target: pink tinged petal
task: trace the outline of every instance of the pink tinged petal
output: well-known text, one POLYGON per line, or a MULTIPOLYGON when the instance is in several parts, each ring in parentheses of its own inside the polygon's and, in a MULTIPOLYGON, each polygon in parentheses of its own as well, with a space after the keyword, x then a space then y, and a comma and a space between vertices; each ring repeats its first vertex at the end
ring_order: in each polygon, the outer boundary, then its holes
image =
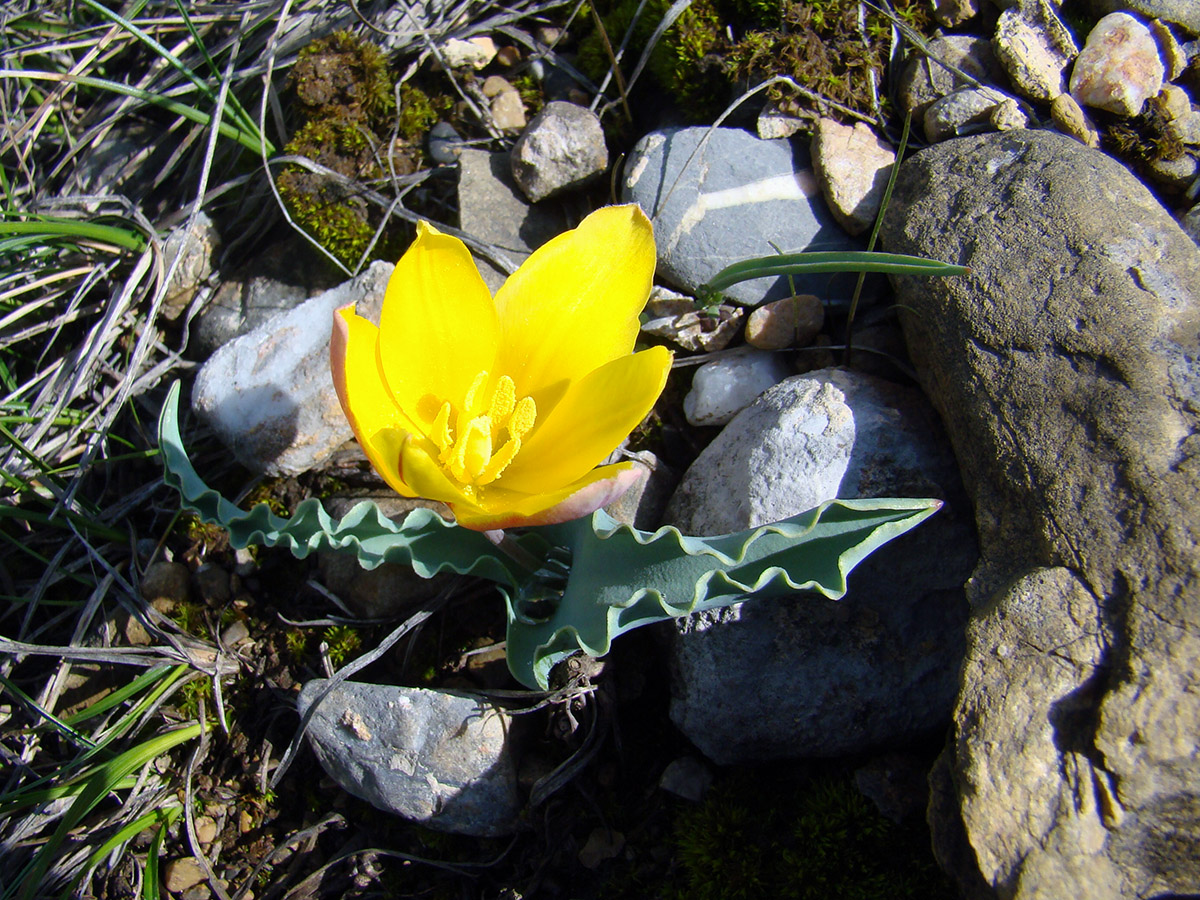
POLYGON ((631 461, 593 469, 582 479, 557 491, 540 495, 522 495, 496 488, 489 488, 484 508, 473 504, 461 508, 450 503, 458 524, 473 530, 484 531, 517 527, 559 524, 583 517, 616 500, 636 484, 642 475, 631 461))

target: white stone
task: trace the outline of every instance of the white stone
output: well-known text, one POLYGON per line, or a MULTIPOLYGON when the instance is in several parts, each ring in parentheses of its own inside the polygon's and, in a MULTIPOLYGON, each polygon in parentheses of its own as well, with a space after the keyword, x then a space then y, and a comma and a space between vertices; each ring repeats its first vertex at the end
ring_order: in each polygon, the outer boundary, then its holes
POLYGON ((723 357, 700 366, 693 377, 692 387, 683 402, 684 414, 691 425, 723 425, 756 400, 760 394, 789 376, 791 372, 780 354, 748 348, 741 348, 723 357))
POLYGON ((1075 64, 1070 83, 1071 94, 1083 105, 1103 109, 1125 117, 1139 114, 1146 100, 1158 94, 1163 85, 1165 70, 1155 39, 1147 27, 1135 18, 1125 13, 1112 13, 1101 19, 1091 31, 1075 64))
POLYGON ((218 349, 201 368, 192 391, 192 409, 209 425, 245 467, 268 474, 298 474, 320 467, 352 434, 332 385, 329 369, 329 346, 334 310, 355 302, 361 315, 376 319, 393 265, 377 261, 359 276, 271 319, 218 349))

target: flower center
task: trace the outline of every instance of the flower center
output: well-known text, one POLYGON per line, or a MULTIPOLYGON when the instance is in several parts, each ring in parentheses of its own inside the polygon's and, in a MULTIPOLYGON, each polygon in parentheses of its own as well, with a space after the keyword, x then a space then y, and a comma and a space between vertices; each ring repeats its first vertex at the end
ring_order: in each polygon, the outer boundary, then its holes
POLYGON ((461 407, 455 409, 449 401, 443 403, 432 425, 429 436, 439 449, 438 460, 456 481, 465 486, 482 486, 494 481, 514 459, 520 449, 522 439, 534 425, 536 418, 536 405, 531 397, 516 398, 515 384, 508 375, 499 376, 489 393, 489 372, 481 371, 473 380, 461 407))

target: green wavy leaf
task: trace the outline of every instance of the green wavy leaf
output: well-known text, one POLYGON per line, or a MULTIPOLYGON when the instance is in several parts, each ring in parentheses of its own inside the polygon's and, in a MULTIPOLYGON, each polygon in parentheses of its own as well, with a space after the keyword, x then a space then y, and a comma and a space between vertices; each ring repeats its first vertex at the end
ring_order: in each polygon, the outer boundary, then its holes
POLYGON ((339 522, 328 515, 317 498, 302 500, 289 520, 272 514, 266 504, 258 504, 247 513, 214 491, 196 474, 183 446, 178 425, 179 383, 171 386, 158 422, 159 444, 165 469, 165 482, 178 490, 187 506, 205 520, 228 529, 231 545, 238 549, 255 544, 286 547, 299 559, 319 550, 333 550, 355 554, 362 567, 372 569, 385 562, 411 565, 420 577, 429 578, 442 571, 478 575, 513 587, 521 582, 514 567, 499 556, 494 545, 482 534, 455 526, 428 509, 413 510, 399 524, 383 515, 375 504, 366 500, 354 506, 339 522))
POLYGON ((633 628, 758 597, 774 597, 810 590, 835 600, 846 594, 848 573, 873 550, 918 525, 941 507, 941 501, 928 499, 873 499, 869 500, 833 500, 794 517, 738 533, 706 538, 686 536, 670 525, 650 534, 616 522, 600 509, 590 519, 539 529, 550 542, 570 547, 573 557, 566 587, 551 616, 535 619, 518 598, 509 597, 507 649, 510 671, 524 684, 546 689, 553 666, 579 649, 595 657, 608 653, 613 638, 633 628))

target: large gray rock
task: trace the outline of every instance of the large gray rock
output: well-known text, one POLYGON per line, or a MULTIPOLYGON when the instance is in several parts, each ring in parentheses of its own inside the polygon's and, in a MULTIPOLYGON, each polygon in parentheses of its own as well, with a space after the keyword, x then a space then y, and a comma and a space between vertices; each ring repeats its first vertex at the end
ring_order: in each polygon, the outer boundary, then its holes
MULTIPOLYGON (((474 697, 443 691, 344 681, 321 703, 309 724, 306 737, 326 772, 347 791, 379 808, 438 830, 481 836, 503 835, 514 831, 521 807, 515 766, 509 745, 512 717, 495 706, 474 697)), ((306 683, 296 702, 302 716, 328 682, 322 679, 306 683)))
POLYGON ((334 310, 355 302, 360 314, 377 321, 386 285, 394 265, 377 261, 359 276, 272 318, 217 350, 198 372, 192 394, 192 407, 209 425, 242 464, 255 471, 271 474, 297 474, 317 468, 353 435, 333 388, 329 367, 329 345, 334 310))
POLYGON ((1200 893, 1200 691, 1200 441, 1200 252, 1136 178, 1108 156, 1052 132, 1014 132, 955 140, 920 152, 904 165, 883 227, 886 250, 927 255, 971 266, 970 276, 941 279, 895 278, 910 355, 949 432, 974 502, 983 558, 968 587, 974 613, 950 757, 950 783, 958 799, 957 821, 934 821, 936 834, 962 830, 985 881, 1005 898, 1084 897, 1094 900, 1200 893))
MULTIPOLYGON (((626 163, 622 192, 624 201, 638 203, 654 221, 658 254, 658 274, 680 289, 693 293, 724 267, 747 258, 769 256, 781 251, 862 249, 836 223, 821 198, 806 149, 788 139, 764 140, 737 128, 716 128, 701 148, 709 128, 695 127, 654 132, 640 139, 626 163)), ((852 276, 808 275, 795 277, 795 291, 789 289, 787 277, 757 279, 730 287, 725 294, 750 305, 799 293, 813 293, 825 299, 850 297, 856 279, 852 276)))
POLYGON ((849 594, 838 603, 810 594, 774 601, 756 600, 681 620, 672 631, 672 720, 714 762, 732 764, 791 757, 827 757, 896 745, 946 727, 953 706, 967 607, 961 588, 977 558, 966 503, 952 458, 929 405, 916 390, 844 370, 828 369, 782 381, 734 419, 687 471, 665 518, 686 533, 718 535, 793 516, 833 497, 940 497, 949 502, 923 526, 877 551, 852 573, 849 594))

